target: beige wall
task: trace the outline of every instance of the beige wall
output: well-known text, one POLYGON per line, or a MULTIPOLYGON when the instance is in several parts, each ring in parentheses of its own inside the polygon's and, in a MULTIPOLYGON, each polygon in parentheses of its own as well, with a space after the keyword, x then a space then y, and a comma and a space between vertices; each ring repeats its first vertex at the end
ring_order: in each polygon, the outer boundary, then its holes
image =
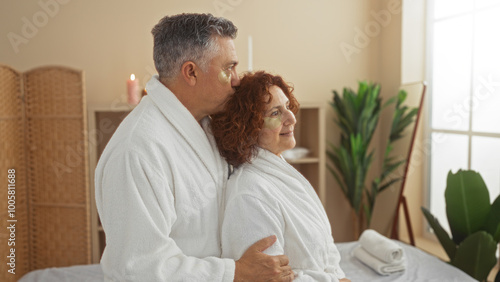
MULTIPOLYGON (((381 96, 386 100, 396 95, 401 83, 401 33, 402 11, 402 4, 400 1, 384 0, 380 2, 377 12, 381 16, 386 14, 386 25, 381 33, 379 37, 377 57, 378 61, 376 66, 377 80, 381 85, 381 96)), ((378 194, 373 213, 373 219, 370 227, 388 236, 390 228, 392 225, 394 212, 399 194, 398 183, 378 194)), ((381 164, 383 160, 383 155, 390 131, 390 125, 392 121, 392 115, 391 108, 386 108, 382 113, 379 123, 381 125, 376 132, 378 139, 378 143, 373 142, 377 149, 374 164, 381 164)), ((401 154, 405 150, 402 148, 393 150, 393 154, 401 154)), ((380 169, 375 168, 371 170, 380 173, 380 169)), ((372 175, 372 179, 376 176, 372 175)))
MULTIPOLYGON (((110 105, 125 101, 125 81, 131 73, 135 73, 143 86, 155 71, 152 59, 152 41, 150 30, 163 15, 185 12, 208 12, 231 19, 239 28, 239 35, 235 42, 240 61, 239 71, 247 70, 247 39, 250 34, 253 39, 253 68, 266 70, 280 74, 294 84, 299 100, 324 102, 327 109, 327 139, 337 142, 337 137, 332 119, 333 115, 327 103, 331 98, 333 89, 341 91, 344 86, 356 87, 358 79, 382 82, 384 95, 393 94, 401 81, 401 39, 402 21, 401 13, 394 10, 401 7, 401 0, 317 0, 313 1, 293 0, 197 0, 193 1, 173 0, 126 1, 40 0, 36 1, 3 1, 0 11, 0 62, 22 71, 43 65, 63 65, 85 70, 88 106, 110 105), (377 30, 372 25, 371 35, 362 40, 358 30, 365 30, 377 21, 372 12, 378 12, 383 10, 391 12, 391 19, 377 30), (354 48, 355 52, 348 55, 340 49, 347 44, 354 48), (14 35, 18 43, 15 47, 8 39, 14 35), (51 3, 44 9, 39 3, 51 3)), ((349 206, 331 176, 327 172, 327 211, 332 223, 334 235, 337 241, 347 241, 353 239, 349 206)), ((383 128, 377 135, 382 136, 389 129, 383 128)))

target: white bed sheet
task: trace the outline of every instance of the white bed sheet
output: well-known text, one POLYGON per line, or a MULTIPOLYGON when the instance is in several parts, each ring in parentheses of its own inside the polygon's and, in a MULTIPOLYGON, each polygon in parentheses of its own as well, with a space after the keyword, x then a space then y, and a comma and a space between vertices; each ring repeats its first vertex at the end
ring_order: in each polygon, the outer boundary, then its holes
MULTIPOLYGON (((413 281, 418 282, 426 281, 435 282, 461 282, 476 281, 465 273, 443 261, 416 248, 398 241, 395 241, 404 248, 407 265, 407 269, 403 272, 392 274, 388 276, 381 276, 352 256, 352 251, 358 242, 338 243, 336 244, 341 255, 341 260, 340 264, 349 279, 353 282, 377 281, 382 282, 392 281, 411 282, 413 281)), ((103 274, 99 264, 93 264, 91 265, 81 265, 68 267, 50 268, 33 271, 22 277, 18 282, 86 282, 103 281, 103 274)))
POLYGON ((395 240, 397 244, 401 245, 405 253, 406 265, 406 271, 396 273, 386 276, 381 276, 356 258, 352 254, 353 249, 358 245, 358 242, 336 243, 341 255, 341 260, 340 265, 346 274, 347 278, 351 279, 352 282, 363 281, 370 281, 385 282, 389 281, 414 282, 430 281, 431 282, 460 282, 477 281, 461 270, 417 248, 395 240))
POLYGON ((32 271, 23 276, 18 282, 91 282, 98 281, 102 282, 104 279, 103 273, 99 264, 91 264, 89 265, 79 265, 67 267, 48 268, 32 271))

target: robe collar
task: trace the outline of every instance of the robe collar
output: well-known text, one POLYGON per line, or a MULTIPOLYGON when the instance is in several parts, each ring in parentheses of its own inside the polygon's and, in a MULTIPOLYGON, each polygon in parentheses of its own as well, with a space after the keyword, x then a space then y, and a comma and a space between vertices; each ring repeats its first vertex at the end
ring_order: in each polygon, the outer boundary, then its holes
POLYGON ((275 178, 280 184, 285 186, 290 193, 298 193, 299 196, 301 192, 307 193, 314 203, 315 202, 316 206, 315 210, 317 214, 317 218, 323 221, 324 226, 329 227, 324 230, 328 235, 330 224, 326 212, 315 190, 310 183, 301 173, 285 160, 282 156, 278 156, 268 150, 258 147, 256 156, 250 161, 252 162, 243 164, 259 171, 259 174, 266 174, 271 176, 271 178, 275 178))
POLYGON ((154 75, 146 86, 146 91, 153 102, 160 110, 165 117, 176 129, 192 149, 197 155, 217 185, 222 185, 221 181, 221 173, 225 173, 225 167, 217 149, 211 141, 206 131, 209 128, 210 118, 206 117, 199 123, 189 111, 177 98, 171 91, 160 82, 158 76, 154 75))

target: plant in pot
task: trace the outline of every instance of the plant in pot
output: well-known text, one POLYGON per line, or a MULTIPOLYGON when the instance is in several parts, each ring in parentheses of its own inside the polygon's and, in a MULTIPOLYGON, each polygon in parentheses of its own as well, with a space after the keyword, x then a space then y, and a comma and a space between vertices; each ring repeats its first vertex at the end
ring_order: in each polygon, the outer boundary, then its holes
POLYGON ((373 209, 377 195, 402 178, 391 175, 401 164, 406 163, 405 159, 398 160, 390 156, 394 143, 403 137, 403 132, 407 126, 413 123, 419 108, 409 108, 403 104, 408 94, 403 90, 383 104, 380 95, 380 85, 361 81, 357 92, 345 87, 341 97, 337 91, 333 91, 334 95, 333 100, 330 104, 335 112, 335 121, 341 130, 339 147, 329 142, 329 149, 326 154, 334 166, 328 165, 328 169, 332 174, 352 207, 352 213, 354 225, 354 234, 357 239, 364 228, 369 226, 373 209), (374 158, 374 149, 369 148, 374 133, 377 127, 382 110, 388 106, 396 103, 392 120, 391 131, 387 142, 380 174, 367 185, 367 176, 374 158))
MULTIPOLYGON (((498 260, 495 255, 500 238, 500 197, 499 195, 491 205, 487 187, 480 174, 470 170, 460 170, 455 174, 449 172, 447 178, 447 184, 445 192, 446 210, 447 217, 452 236, 446 232, 435 217, 425 207, 421 208, 428 222, 450 259, 450 263, 480 281, 486 281, 488 275, 498 260)), ((495 282, 500 278, 498 274, 495 282)))

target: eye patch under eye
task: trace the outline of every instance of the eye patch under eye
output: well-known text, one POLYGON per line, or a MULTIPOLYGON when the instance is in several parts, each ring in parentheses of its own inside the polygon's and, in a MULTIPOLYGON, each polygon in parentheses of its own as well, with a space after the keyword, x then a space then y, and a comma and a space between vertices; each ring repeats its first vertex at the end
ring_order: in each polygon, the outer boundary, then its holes
POLYGON ((224 85, 230 83, 231 81, 231 74, 229 70, 221 70, 218 75, 219 82, 224 85))
POLYGON ((264 128, 271 129, 275 129, 279 127, 282 123, 282 114, 280 111, 277 116, 269 117, 264 117, 264 128))

